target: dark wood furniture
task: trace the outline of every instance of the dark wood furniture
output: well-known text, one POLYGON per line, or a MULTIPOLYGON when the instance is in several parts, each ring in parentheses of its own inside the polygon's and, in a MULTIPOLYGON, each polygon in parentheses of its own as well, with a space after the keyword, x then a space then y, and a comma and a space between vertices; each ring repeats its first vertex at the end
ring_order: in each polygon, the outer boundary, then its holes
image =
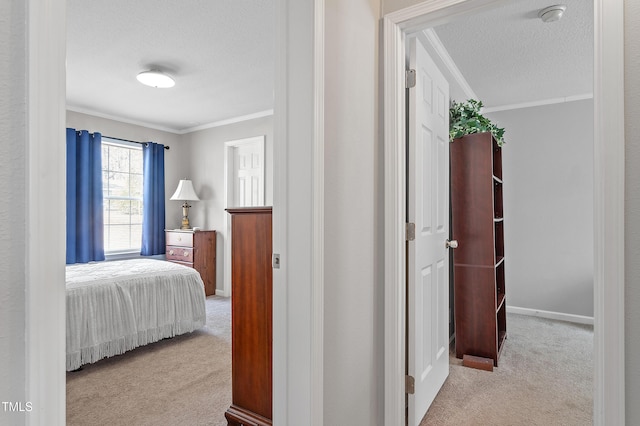
POLYGON ((272 425, 272 234, 272 212, 270 207, 227 209, 231 217, 232 343, 232 404, 225 413, 228 424, 233 426, 248 425, 272 425))
POLYGON ((215 295, 216 287, 216 231, 212 230, 200 230, 196 231, 188 230, 166 230, 166 251, 165 255, 167 260, 194 268, 199 272, 204 284, 205 292, 206 296, 215 295))
POLYGON ((505 293, 502 162, 501 148, 489 132, 469 135, 453 140, 450 146, 452 239, 457 240, 459 245, 453 252, 454 274, 454 308, 456 357, 461 358, 466 355, 491 359, 496 367, 506 336, 506 310, 505 293))

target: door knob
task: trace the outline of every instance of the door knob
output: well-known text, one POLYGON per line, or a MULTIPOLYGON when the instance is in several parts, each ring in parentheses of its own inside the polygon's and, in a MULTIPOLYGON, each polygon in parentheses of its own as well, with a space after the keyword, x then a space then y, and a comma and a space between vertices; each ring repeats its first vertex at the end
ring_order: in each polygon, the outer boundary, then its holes
POLYGON ((446 240, 445 244, 446 248, 450 248, 455 249, 458 247, 458 241, 456 240, 446 240))

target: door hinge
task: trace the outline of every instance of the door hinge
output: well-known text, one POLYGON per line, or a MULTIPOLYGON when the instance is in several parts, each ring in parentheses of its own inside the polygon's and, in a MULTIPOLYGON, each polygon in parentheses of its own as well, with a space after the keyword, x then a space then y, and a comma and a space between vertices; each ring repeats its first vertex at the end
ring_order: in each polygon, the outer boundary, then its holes
POLYGON ((413 69, 408 69, 410 70, 406 70, 406 88, 411 88, 415 87, 416 83, 416 71, 413 69))
POLYGON ((406 241, 414 241, 415 239, 415 223, 408 222, 410 223, 406 223, 406 241))
POLYGON ((415 392, 415 380, 413 376, 407 375, 405 377, 405 393, 410 394, 414 394, 415 392))

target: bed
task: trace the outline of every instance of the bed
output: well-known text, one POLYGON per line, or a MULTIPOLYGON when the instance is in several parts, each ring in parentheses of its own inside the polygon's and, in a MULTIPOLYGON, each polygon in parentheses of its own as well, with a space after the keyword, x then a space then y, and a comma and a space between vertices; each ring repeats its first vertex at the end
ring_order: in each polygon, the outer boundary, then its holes
POLYGON ((87 363, 92 363, 156 341, 193 331, 206 324, 204 285, 199 273, 192 268, 161 260, 147 259, 126 260, 67 265, 66 270, 66 370, 72 371, 87 363))

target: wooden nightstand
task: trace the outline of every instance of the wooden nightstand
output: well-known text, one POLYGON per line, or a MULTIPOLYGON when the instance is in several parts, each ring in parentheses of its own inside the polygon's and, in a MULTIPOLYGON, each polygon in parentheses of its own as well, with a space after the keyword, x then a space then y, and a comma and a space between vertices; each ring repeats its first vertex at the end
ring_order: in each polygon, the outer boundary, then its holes
POLYGON ((204 283, 205 292, 206 296, 215 295, 216 285, 216 231, 212 230, 203 231, 179 230, 166 230, 166 260, 194 268, 199 272, 204 283))

